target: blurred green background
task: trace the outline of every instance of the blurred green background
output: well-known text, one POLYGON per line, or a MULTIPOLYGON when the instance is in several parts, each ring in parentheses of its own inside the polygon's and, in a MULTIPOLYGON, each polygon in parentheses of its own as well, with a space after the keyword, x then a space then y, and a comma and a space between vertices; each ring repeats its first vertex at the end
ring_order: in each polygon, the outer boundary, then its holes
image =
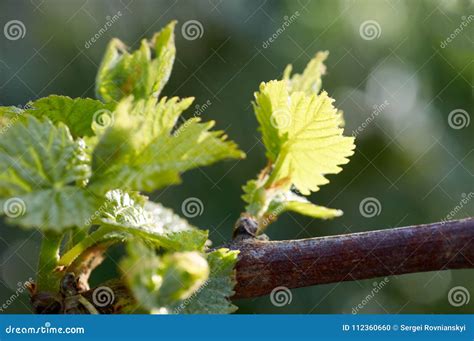
MULTIPOLYGON (((332 221, 319 221, 287 213, 267 230, 272 239, 293 239, 364 231, 440 221, 473 192, 474 160, 473 79, 474 1, 366 1, 256 0, 148 1, 144 0, 96 1, 2 0, 0 7, 0 28, 13 19, 24 23, 24 37, 17 40, 6 39, 5 32, 0 36, 0 105, 22 105, 31 100, 51 94, 94 97, 94 77, 106 45, 111 37, 118 37, 135 49, 142 37, 149 37, 172 19, 177 19, 177 58, 172 76, 163 95, 196 96, 195 105, 208 105, 202 116, 204 120, 213 119, 247 154, 248 159, 223 163, 185 173, 183 185, 168 188, 151 194, 152 199, 181 212, 181 204, 187 197, 198 197, 205 207, 201 215, 190 220, 195 225, 209 230, 215 246, 230 238, 233 223, 242 211, 241 186, 265 165, 264 150, 250 103, 260 82, 280 78, 284 67, 291 62, 298 73, 318 50, 330 50, 323 86, 345 113, 347 134, 356 134, 357 151, 341 174, 329 177, 332 182, 310 197, 313 202, 344 210, 344 216, 332 221), (184 39, 181 25, 190 20, 196 20, 203 26, 195 40, 184 39), (362 215, 359 206, 365 198, 375 198, 381 204, 374 218, 362 215), (118 11, 122 16, 88 49, 84 45, 118 11), (276 33, 275 41, 266 43, 276 33)), ((379 292, 358 313, 474 313, 474 269, 393 276, 379 292), (460 307, 449 305, 447 292, 455 286, 463 286, 472 295, 470 302, 460 307)), ((269 297, 236 301, 240 313, 350 313, 383 278, 291 290, 292 302, 282 307, 273 306, 269 297)), ((18 282, 34 276, 40 233, 8 227, 2 222, 0 229, 0 305, 16 292, 18 282)), ((114 276, 121 248, 109 251, 110 257, 93 276, 93 284, 114 276)), ((19 295, 3 313, 29 313, 27 295, 19 295)), ((453 218, 474 217, 474 200, 468 200, 453 218)), ((188 110, 185 116, 190 117, 197 108, 188 110)))

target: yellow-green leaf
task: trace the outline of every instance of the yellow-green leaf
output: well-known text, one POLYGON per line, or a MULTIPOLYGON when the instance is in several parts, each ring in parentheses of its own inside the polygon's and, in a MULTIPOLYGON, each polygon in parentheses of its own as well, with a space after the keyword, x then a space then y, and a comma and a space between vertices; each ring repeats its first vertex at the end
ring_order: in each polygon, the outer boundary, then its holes
POLYGON ((277 124, 278 135, 283 142, 280 146, 271 179, 274 182, 287 177, 291 179, 291 183, 303 194, 318 191, 320 186, 329 182, 326 177, 327 174, 337 174, 342 170, 339 166, 348 162, 348 156, 353 155, 354 143, 354 137, 343 137, 343 129, 339 127, 340 121, 337 110, 332 104, 334 100, 325 93, 308 95, 302 92, 296 92, 289 94, 283 81, 272 81, 261 85, 261 92, 269 99, 270 105, 266 110, 271 109, 267 116, 275 115, 275 107, 285 118, 284 123, 277 124), (286 98, 286 105, 282 105, 281 97, 286 98))
POLYGON ((158 97, 160 93, 170 76, 175 57, 174 28, 177 22, 173 21, 155 35, 150 41, 142 40, 140 48, 130 54, 124 43, 117 39, 112 39, 108 46, 99 69, 96 80, 96 92, 98 97, 106 102, 115 102, 132 94, 136 99, 145 99, 151 96, 158 97))
POLYGON ((329 54, 328 50, 323 52, 318 52, 315 56, 307 65, 305 69, 302 74, 293 74, 291 77, 292 66, 291 64, 287 66, 284 72, 283 79, 287 82, 287 86, 290 93, 298 91, 302 91, 309 95, 313 94, 317 94, 321 89, 322 82, 321 77, 325 74, 326 70, 326 65, 325 67, 324 62, 327 58, 329 54))

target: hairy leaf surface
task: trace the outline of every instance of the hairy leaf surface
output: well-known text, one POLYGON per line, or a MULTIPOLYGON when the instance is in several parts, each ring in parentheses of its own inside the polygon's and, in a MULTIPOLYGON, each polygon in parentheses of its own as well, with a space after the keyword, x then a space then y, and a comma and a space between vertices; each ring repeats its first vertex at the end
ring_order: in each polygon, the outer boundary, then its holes
POLYGON ((98 97, 106 102, 115 102, 132 94, 136 99, 145 99, 153 96, 157 98, 170 76, 175 57, 174 29, 176 22, 173 21, 167 26, 159 32, 155 34, 150 41, 142 40, 139 49, 129 54, 126 46, 119 39, 114 39, 109 43, 98 72, 96 80, 96 92, 98 97))
MULTIPOLYGON (((14 124, 0 139, 0 195, 5 208, 15 197, 23 208, 24 213, 11 218, 13 222, 27 227, 37 227, 41 229, 61 230, 68 227, 85 225, 86 220, 94 211, 97 205, 95 197, 82 187, 90 173, 90 166, 81 143, 74 141, 67 127, 61 123, 56 126, 47 119, 41 121, 29 115, 25 115, 25 121, 14 124)), ((3 213, 9 216, 8 212, 4 208, 3 213)))

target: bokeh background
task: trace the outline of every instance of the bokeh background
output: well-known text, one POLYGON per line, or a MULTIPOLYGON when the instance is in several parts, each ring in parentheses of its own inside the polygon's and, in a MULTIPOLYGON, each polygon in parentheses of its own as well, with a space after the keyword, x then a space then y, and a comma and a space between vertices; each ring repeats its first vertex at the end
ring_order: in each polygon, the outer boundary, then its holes
MULTIPOLYGON (((345 113, 347 134, 356 134, 357 151, 341 174, 329 177, 332 182, 310 197, 313 202, 344 210, 344 216, 332 221, 319 221, 287 213, 267 230, 272 239, 292 239, 348 233, 439 221, 460 205, 453 218, 474 217, 474 177, 473 66, 474 1, 388 1, 234 0, 168 1, 126 0, 114 1, 2 0, 0 6, 0 29, 10 20, 20 20, 25 26, 24 36, 16 40, 7 40, 4 31, 0 32, 0 105, 22 105, 31 100, 51 94, 94 97, 94 77, 106 45, 111 37, 118 37, 136 49, 141 38, 149 37, 172 19, 177 19, 177 58, 172 76, 163 95, 195 96, 197 107, 187 111, 186 118, 207 104, 202 116, 204 120, 216 119, 218 128, 225 129, 247 154, 246 160, 227 162, 185 173, 183 184, 152 193, 152 198, 180 212, 182 202, 189 197, 198 197, 203 203, 203 213, 190 221, 197 226, 208 229, 215 246, 229 239, 234 222, 243 210, 241 186, 265 165, 264 150, 250 102, 260 82, 280 78, 285 65, 292 62, 295 71, 300 71, 318 50, 330 50, 323 86, 345 113), (96 42, 86 48, 85 43, 118 11, 122 15, 96 42), (182 35, 182 24, 196 19, 203 28, 193 40, 182 35), (359 205, 368 197, 379 203, 375 214, 364 214, 359 205), (268 44, 267 39, 277 33, 277 38, 268 44)), ((357 313, 474 313, 474 270, 456 270, 389 277, 386 285, 357 313), (457 308, 448 303, 448 292, 455 286, 465 287, 472 297, 467 304, 457 308)), ((383 278, 290 290, 293 300, 283 307, 275 307, 267 297, 237 301, 240 313, 350 313, 383 278)), ((2 222, 0 229, 0 304, 16 292, 18 282, 34 277, 40 234, 7 226, 2 222)), ((115 248, 92 280, 96 283, 116 275, 115 263, 123 250, 115 248)), ((25 313, 30 311, 26 295, 19 295, 3 313, 25 313)))

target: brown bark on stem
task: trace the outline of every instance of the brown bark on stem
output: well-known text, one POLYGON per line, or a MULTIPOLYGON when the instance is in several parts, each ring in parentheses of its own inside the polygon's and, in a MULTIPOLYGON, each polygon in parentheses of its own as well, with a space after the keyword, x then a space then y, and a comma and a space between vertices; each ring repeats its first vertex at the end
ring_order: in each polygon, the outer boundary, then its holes
MULTIPOLYGON (((460 220, 343 235, 298 240, 276 241, 264 241, 254 238, 250 235, 240 235, 231 243, 223 247, 240 250, 239 259, 236 267, 237 283, 233 299, 256 297, 268 294, 277 286, 284 286, 288 288, 295 288, 323 284, 437 270, 474 268, 474 218, 460 220)), ((109 285, 115 294, 114 302, 110 307, 97 309, 102 313, 121 313, 128 306, 132 304, 132 299, 127 289, 119 280, 109 285)), ((95 288, 82 293, 87 298, 92 298, 95 288)))
POLYGON ((310 239, 266 242, 248 238, 229 246, 241 251, 237 267, 237 282, 234 299, 262 296, 269 293, 277 286, 295 288, 330 283, 437 270, 474 268, 474 217, 469 219, 383 230, 310 239))

